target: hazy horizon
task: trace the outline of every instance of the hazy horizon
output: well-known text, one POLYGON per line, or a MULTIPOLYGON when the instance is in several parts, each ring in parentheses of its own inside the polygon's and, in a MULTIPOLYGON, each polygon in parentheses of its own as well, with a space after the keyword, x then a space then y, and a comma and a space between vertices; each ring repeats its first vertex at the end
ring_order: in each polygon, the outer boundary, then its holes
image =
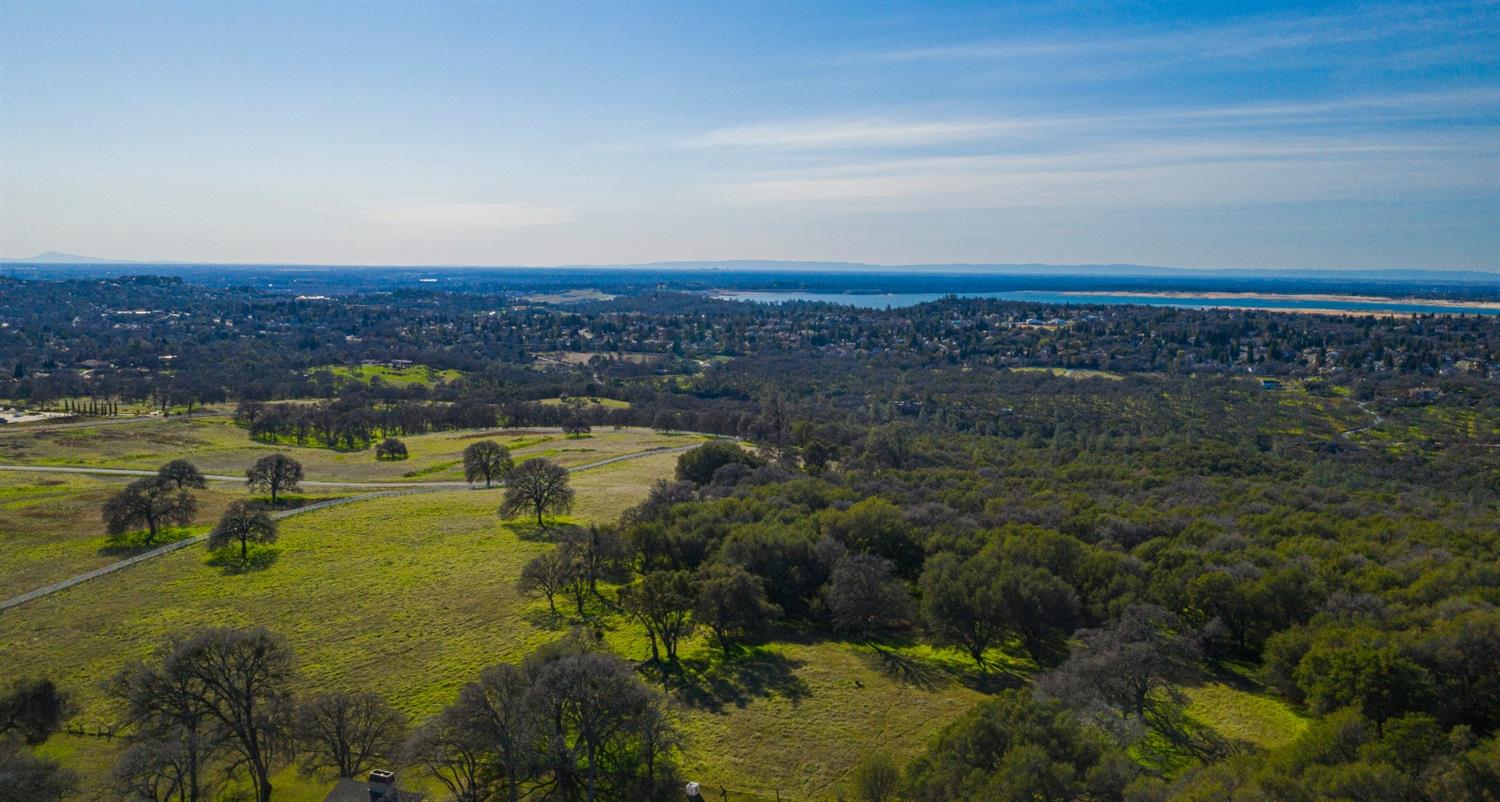
POLYGON ((960 4, 755 6, 566 4, 274 5, 17 4, 0 6, 0 254, 19 260, 48 250, 140 262, 404 266, 572 266, 739 260, 842 261, 883 265, 1006 264, 1182 266, 1186 269, 1500 270, 1500 6, 1489 2, 1099 8, 1063 2, 1007 9, 960 4))

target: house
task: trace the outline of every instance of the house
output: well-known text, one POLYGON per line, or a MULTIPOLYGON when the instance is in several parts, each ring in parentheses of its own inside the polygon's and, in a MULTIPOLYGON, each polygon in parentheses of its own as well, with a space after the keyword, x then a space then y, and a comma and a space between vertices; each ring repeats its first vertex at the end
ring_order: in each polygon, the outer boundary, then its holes
POLYGON ((348 778, 341 779, 325 798, 323 802, 422 802, 424 795, 418 792, 397 789, 396 776, 388 770, 376 769, 369 773, 367 780, 360 780, 348 778))

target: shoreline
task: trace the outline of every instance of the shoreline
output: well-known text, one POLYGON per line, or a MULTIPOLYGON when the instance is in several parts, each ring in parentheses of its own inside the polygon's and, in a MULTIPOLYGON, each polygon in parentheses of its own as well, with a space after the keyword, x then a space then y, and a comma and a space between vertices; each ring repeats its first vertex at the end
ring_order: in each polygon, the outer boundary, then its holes
MULTIPOLYGON (((1402 303, 1456 308, 1461 311, 1467 309, 1479 309, 1500 310, 1500 301, 1457 301, 1441 299, 1315 293, 1309 294, 1230 292, 1216 291, 1193 292, 1177 291, 1087 291, 1067 290, 1060 293, 1067 295, 1085 295, 1119 297, 1146 297, 1176 299, 1196 298, 1232 301, 1276 300, 1283 301, 1322 301, 1342 303, 1402 303)), ((1367 314, 1385 310, 1344 310, 1336 309, 1332 312, 1367 314)), ((1310 309, 1300 310, 1285 310, 1278 308, 1267 311, 1315 311, 1310 309)), ((1397 314, 1412 314, 1406 311, 1397 314)))

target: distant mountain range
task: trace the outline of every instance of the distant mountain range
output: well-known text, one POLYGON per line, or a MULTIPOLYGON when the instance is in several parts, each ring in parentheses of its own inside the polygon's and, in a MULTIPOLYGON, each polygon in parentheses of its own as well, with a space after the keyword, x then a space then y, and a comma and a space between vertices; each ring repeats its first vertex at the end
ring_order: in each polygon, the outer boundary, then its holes
MULTIPOLYGON (((892 265, 833 261, 762 260, 686 260, 631 264, 583 264, 540 267, 521 265, 346 265, 211 263, 215 269, 318 268, 345 270, 475 269, 618 270, 850 273, 880 273, 958 275, 1186 278, 1340 279, 1374 281, 1427 281, 1489 284, 1500 282, 1500 270, 1191 268, 1130 264, 954 263, 892 265)), ((27 258, 0 259, 0 264, 75 265, 168 265, 181 268, 201 264, 184 262, 119 260, 50 251, 27 258)))
POLYGON ((36 264, 137 264, 129 260, 116 260, 52 251, 48 251, 28 258, 0 258, 0 262, 7 263, 36 264))

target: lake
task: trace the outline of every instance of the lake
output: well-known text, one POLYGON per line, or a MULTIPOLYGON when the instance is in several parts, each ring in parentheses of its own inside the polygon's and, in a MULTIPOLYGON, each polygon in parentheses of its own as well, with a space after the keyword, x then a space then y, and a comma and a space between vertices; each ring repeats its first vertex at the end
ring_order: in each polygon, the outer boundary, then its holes
MULTIPOLYGON (((998 292, 954 293, 960 297, 1049 304, 1124 304, 1188 308, 1229 308, 1295 311, 1300 310, 1332 310, 1356 312, 1465 314, 1500 315, 1500 309, 1470 304, 1425 302, 1418 300, 1338 300, 1326 298, 1266 297, 1250 295, 1227 298, 1208 296, 1068 292, 1027 290, 998 292)), ((820 302, 875 309, 907 307, 948 297, 949 293, 872 293, 868 294, 793 292, 734 291, 715 294, 719 299, 768 303, 782 303, 799 301, 820 302)))

